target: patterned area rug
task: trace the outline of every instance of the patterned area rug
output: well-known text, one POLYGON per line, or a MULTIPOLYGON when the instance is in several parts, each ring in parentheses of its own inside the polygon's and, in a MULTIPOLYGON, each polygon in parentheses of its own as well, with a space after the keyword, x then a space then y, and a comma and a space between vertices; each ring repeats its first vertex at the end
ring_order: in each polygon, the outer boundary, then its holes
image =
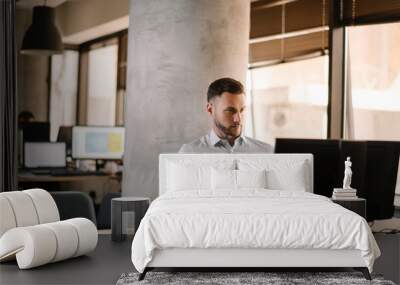
POLYGON ((241 284, 277 284, 281 285, 308 284, 324 284, 332 285, 363 284, 396 285, 391 281, 385 280, 380 276, 372 275, 373 281, 366 280, 360 272, 148 272, 144 280, 138 281, 139 273, 132 273, 122 274, 116 284, 118 285, 151 284, 163 285, 164 284, 177 284, 181 285, 188 284, 211 284, 215 285, 219 284, 224 285, 241 284))

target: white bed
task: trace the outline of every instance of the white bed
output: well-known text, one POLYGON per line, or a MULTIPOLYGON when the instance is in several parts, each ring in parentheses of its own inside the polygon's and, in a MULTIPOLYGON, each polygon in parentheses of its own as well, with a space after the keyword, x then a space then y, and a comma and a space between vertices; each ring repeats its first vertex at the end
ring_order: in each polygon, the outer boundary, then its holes
POLYGON ((373 263, 380 253, 367 222, 356 214, 332 202, 328 198, 313 194, 313 159, 311 154, 161 154, 159 161, 159 189, 160 197, 154 201, 142 221, 132 243, 132 261, 137 270, 142 273, 139 279, 143 279, 147 270, 157 267, 253 267, 352 267, 361 269, 368 279, 373 263))

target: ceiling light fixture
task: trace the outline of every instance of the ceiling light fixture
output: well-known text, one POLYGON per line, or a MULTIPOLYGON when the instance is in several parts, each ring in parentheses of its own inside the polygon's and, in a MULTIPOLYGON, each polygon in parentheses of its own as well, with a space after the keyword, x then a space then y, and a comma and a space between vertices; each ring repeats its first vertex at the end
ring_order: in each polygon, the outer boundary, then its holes
POLYGON ((54 9, 44 5, 42 6, 37 6, 33 8, 33 20, 31 25, 26 32, 23 41, 21 51, 22 54, 37 55, 48 55, 59 54, 63 52, 63 45, 61 39, 60 33, 55 25, 55 13, 54 9))

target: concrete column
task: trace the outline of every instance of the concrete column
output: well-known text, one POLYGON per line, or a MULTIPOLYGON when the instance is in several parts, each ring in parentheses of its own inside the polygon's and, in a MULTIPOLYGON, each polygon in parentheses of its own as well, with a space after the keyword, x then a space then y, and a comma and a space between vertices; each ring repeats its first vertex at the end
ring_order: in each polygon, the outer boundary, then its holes
POLYGON ((130 20, 129 29, 127 91, 125 121, 126 133, 123 182, 123 196, 144 196, 152 198, 158 197, 158 154, 163 153, 177 152, 182 144, 193 140, 207 133, 209 128, 206 110, 206 94, 208 86, 215 79, 227 76, 245 82, 248 60, 248 46, 250 22, 250 1, 244 0, 175 0, 171 1, 159 0, 130 0, 130 20))

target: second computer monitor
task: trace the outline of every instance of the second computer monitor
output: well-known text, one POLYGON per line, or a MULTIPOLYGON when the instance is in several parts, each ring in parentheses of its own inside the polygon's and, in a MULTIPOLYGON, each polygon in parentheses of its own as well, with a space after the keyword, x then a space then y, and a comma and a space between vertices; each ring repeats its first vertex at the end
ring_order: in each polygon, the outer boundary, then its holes
POLYGON ((57 138, 57 142, 65 142, 67 147, 67 151, 71 149, 72 149, 72 131, 73 127, 71 126, 60 126, 59 129, 57 138))
POLYGON ((24 166, 27 168, 39 168, 44 167, 48 168, 59 167, 66 167, 66 147, 65 143, 61 142, 56 143, 52 142, 26 142, 24 145, 24 150, 25 154, 24 161, 24 166))
POLYGON ((49 142, 50 140, 50 123, 48 122, 29 122, 25 123, 20 123, 18 126, 19 130, 21 133, 21 142, 22 144, 26 142, 49 142))
POLYGON ((76 159, 122 159, 124 151, 124 127, 98 127, 78 126, 72 128, 72 156, 76 159))

